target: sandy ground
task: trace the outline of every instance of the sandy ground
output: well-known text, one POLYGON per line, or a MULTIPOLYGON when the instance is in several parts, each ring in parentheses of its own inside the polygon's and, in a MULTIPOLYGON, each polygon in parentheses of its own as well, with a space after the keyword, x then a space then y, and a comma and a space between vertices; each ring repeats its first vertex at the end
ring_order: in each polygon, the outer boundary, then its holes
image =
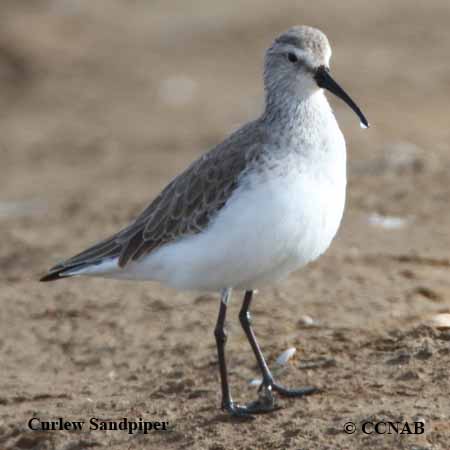
MULTIPOLYGON (((433 316, 450 312, 450 212, 448 97, 450 86, 450 6, 447 0, 314 1, 214 1, 78 0, 2 1, 0 7, 0 285, 0 449, 9 449, 192 449, 450 449, 450 411, 449 394, 450 332, 434 325, 433 316), (129 222, 169 179, 240 124, 259 113, 262 103, 261 67, 263 51, 275 34, 298 22, 318 26, 328 34, 334 49, 333 74, 360 104, 372 123, 372 129, 362 132, 353 113, 339 101, 331 99, 349 146, 349 180, 347 209, 340 233, 326 256, 279 285, 259 292, 253 310, 255 329, 271 365, 283 350, 294 346, 298 352, 278 377, 289 386, 312 384, 322 387, 322 393, 300 400, 278 400, 283 409, 242 424, 229 419, 220 410, 219 379, 213 332, 218 306, 217 297, 172 291, 155 284, 80 279, 41 285, 36 279, 52 264, 79 251, 129 222), (26 425, 30 418, 75 420, 137 418, 170 422, 170 431, 130 435, 121 431, 31 432, 26 425), (365 421, 425 421, 424 435, 364 434, 359 427, 365 421), (350 436, 342 431, 346 421, 356 422, 358 430, 350 436)), ((241 401, 253 399, 257 392, 248 382, 258 376, 254 359, 236 319, 242 295, 236 292, 229 318, 231 336, 228 348, 233 394, 241 401)))

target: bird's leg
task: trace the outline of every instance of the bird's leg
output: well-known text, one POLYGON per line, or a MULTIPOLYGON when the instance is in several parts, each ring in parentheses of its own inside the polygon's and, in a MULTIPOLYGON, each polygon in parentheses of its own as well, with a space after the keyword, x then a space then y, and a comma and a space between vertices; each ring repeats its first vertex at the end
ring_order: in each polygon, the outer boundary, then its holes
POLYGON ((239 405, 233 402, 231 395, 229 386, 225 354, 225 346, 227 339, 227 333, 225 327, 225 321, 228 301, 231 299, 231 289, 224 289, 222 292, 219 313, 214 333, 216 340, 219 364, 221 382, 222 396, 222 409, 227 411, 232 417, 247 418, 252 418, 246 406, 239 405))
POLYGON ((272 391, 277 391, 280 395, 290 397, 298 397, 314 393, 318 391, 318 388, 314 387, 307 387, 295 389, 288 389, 275 382, 254 334, 251 324, 250 305, 252 300, 253 292, 250 290, 245 292, 244 300, 239 314, 239 318, 243 329, 254 352, 257 362, 262 374, 262 383, 260 389, 260 399, 256 402, 260 402, 267 408, 275 409, 275 403, 273 397, 272 391))

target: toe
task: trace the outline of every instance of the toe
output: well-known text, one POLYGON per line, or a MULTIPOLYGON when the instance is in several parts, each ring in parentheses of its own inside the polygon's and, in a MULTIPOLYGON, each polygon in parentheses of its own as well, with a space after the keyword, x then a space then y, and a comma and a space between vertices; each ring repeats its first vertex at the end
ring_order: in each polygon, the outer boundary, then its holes
POLYGON ((248 411, 253 414, 262 414, 272 412, 281 409, 276 403, 275 401, 270 402, 260 399, 259 399, 252 402, 247 405, 247 407, 248 411))
POLYGON ((227 405, 226 405, 222 408, 233 418, 239 419, 242 420, 252 420, 256 418, 250 413, 252 413, 246 405, 242 405, 232 402, 231 404, 227 405))
POLYGON ((273 391, 279 392, 278 393, 282 396, 289 397, 300 397, 320 392, 320 389, 316 387, 310 386, 301 388, 289 389, 283 386, 276 383, 274 383, 272 387, 273 391))

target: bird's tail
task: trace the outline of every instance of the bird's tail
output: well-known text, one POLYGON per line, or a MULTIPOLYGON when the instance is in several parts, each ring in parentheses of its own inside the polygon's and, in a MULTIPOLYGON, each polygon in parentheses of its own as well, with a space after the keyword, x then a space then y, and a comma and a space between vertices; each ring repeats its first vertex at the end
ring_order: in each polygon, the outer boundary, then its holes
POLYGON ((48 273, 41 277, 39 281, 44 282, 53 281, 78 275, 80 271, 84 268, 88 266, 88 264, 76 264, 78 265, 60 267, 62 266, 56 266, 48 271, 48 273))

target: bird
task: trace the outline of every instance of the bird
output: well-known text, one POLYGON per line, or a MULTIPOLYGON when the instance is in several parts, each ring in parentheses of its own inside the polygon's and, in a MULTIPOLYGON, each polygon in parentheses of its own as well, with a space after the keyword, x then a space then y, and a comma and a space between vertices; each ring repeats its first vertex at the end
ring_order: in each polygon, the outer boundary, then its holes
POLYGON ((331 47, 325 34, 317 28, 303 25, 292 27, 275 38, 265 53, 263 73, 265 104, 260 115, 230 134, 225 140, 202 155, 171 181, 130 224, 116 233, 76 255, 55 265, 40 280, 51 281, 78 276, 89 276, 120 279, 154 281, 182 290, 212 291, 220 293, 219 313, 214 331, 217 349, 223 411, 235 418, 254 418, 254 414, 278 410, 277 396, 300 397, 317 392, 317 387, 288 388, 275 381, 258 343, 252 326, 250 309, 255 290, 283 280, 291 273, 315 260, 327 250, 338 230, 344 211, 346 192, 346 143, 331 107, 325 95, 326 90, 343 100, 358 116, 362 127, 367 128, 369 124, 362 111, 330 74, 331 47), (229 384, 225 349, 227 340, 226 315, 233 289, 245 292, 239 319, 256 359, 262 378, 257 399, 246 404, 233 401, 229 384))

